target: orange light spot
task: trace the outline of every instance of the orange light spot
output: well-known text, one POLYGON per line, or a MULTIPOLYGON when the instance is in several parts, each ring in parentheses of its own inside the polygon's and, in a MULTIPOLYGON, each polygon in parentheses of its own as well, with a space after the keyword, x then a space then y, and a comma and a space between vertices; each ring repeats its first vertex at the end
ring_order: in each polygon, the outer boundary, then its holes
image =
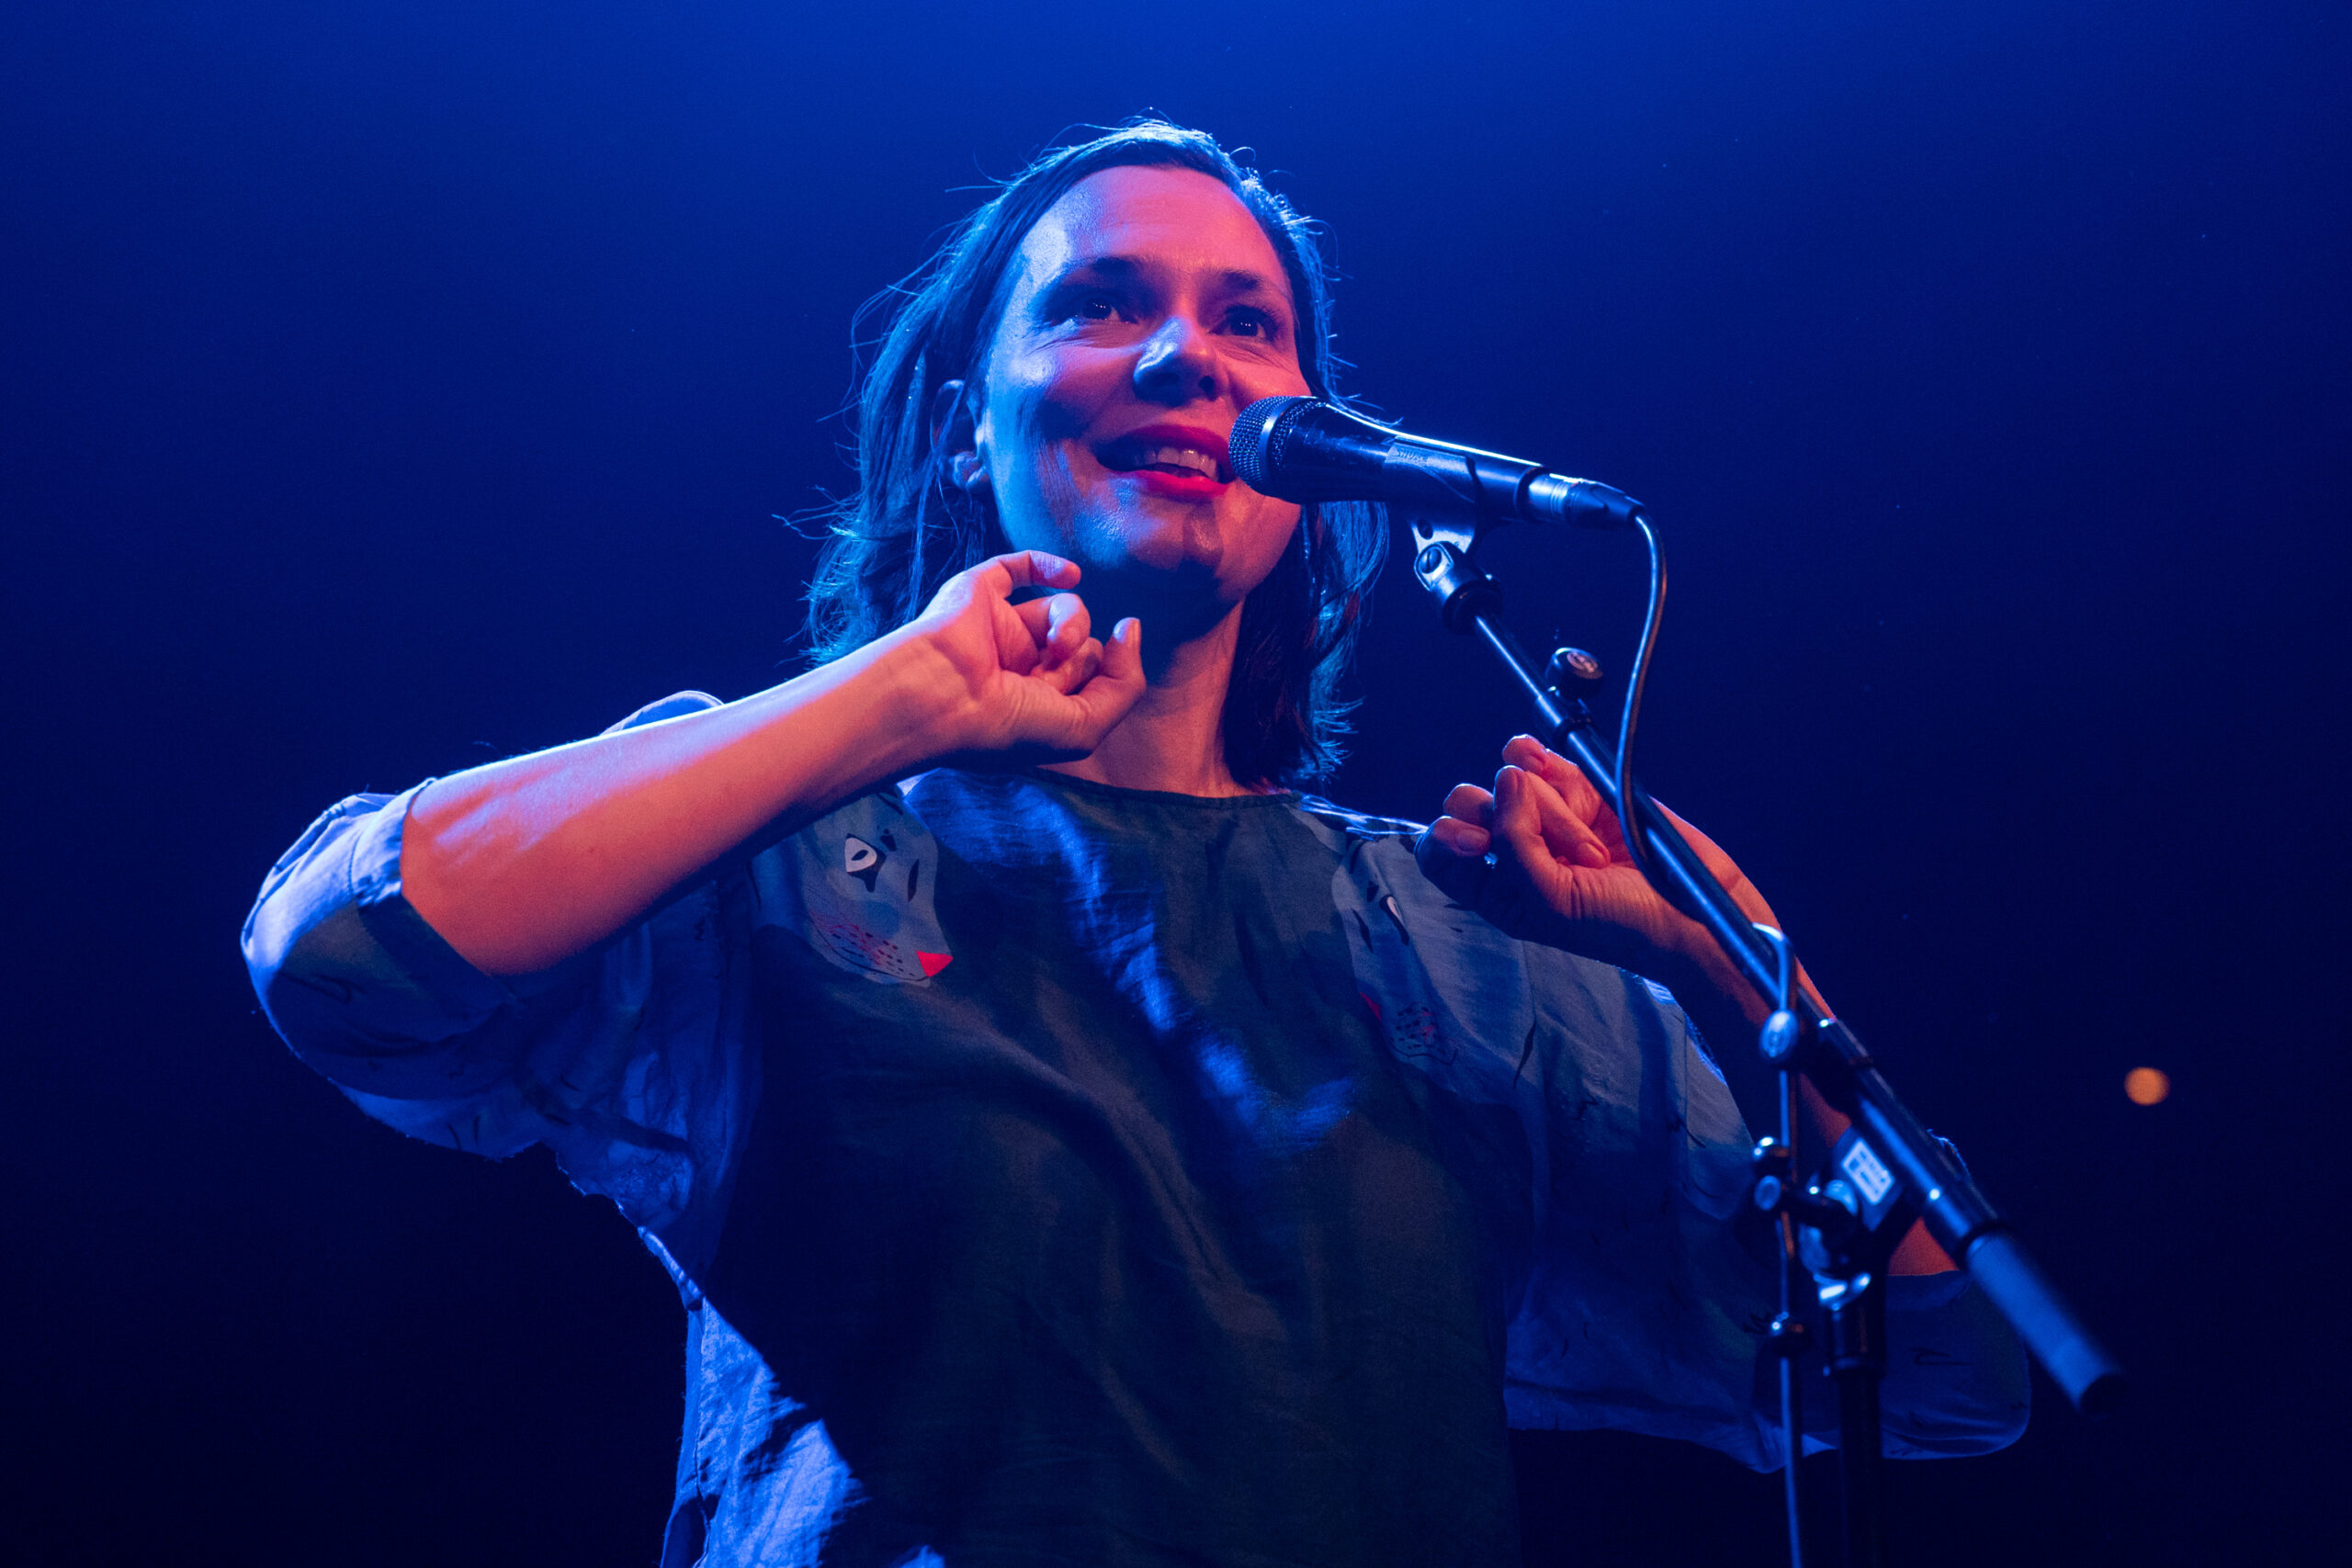
POLYGON ((2143 1066, 2133 1069, 2127 1074, 2124 1084, 2125 1093, 2133 1103, 2143 1106, 2152 1106, 2161 1102, 2168 1097, 2171 1086, 2168 1075, 2158 1069, 2143 1066))

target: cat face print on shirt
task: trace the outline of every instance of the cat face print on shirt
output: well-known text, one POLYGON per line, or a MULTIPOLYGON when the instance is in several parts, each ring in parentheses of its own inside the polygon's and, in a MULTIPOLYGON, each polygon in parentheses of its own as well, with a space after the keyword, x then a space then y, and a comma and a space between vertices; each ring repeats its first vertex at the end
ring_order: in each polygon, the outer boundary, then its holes
POLYGON ((892 792, 861 797, 831 813, 788 841, 781 854, 762 857, 755 873, 763 913, 794 930, 818 952, 834 964, 879 983, 926 983, 952 961, 935 909, 933 886, 939 856, 938 842, 892 792))

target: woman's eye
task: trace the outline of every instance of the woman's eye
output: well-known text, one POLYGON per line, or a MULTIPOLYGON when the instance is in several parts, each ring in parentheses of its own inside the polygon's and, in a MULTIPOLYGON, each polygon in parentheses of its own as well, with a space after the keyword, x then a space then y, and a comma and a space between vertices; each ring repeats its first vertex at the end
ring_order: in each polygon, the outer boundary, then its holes
POLYGON ((1274 325, 1271 317, 1264 312, 1252 309, 1242 309, 1232 313, 1227 319, 1227 330, 1230 334, 1246 338, 1267 339, 1274 336, 1274 325))
POLYGON ((1096 321, 1117 320, 1120 314, 1116 302, 1107 295, 1088 295, 1078 302, 1073 313, 1075 319, 1096 321))

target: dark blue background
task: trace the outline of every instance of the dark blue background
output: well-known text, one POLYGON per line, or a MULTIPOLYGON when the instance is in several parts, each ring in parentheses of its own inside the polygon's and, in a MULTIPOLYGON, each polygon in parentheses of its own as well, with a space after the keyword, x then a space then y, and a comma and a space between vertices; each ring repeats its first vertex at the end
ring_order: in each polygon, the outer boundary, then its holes
MULTIPOLYGON (((678 1417, 679 1310, 623 1224, 533 1155, 500 1168, 396 1139, 298 1066, 254 1013, 232 937, 261 872, 334 798, 580 735, 680 686, 742 695, 787 673, 809 545, 775 522, 839 486, 852 311, 1063 127, 1156 108, 1242 143, 1333 233, 1353 388, 1416 428, 1544 457, 1641 494, 1662 518, 1677 571, 1645 750, 1651 786, 1727 843, 1774 897, 1822 982, 2142 1377, 2137 1411, 2094 1429, 2047 1396, 2025 1441, 1992 1460, 1900 1468, 1894 1503, 1909 1563, 2247 1561, 2343 1540, 2344 746, 2352 416, 2352 20, 2340 4, 1721 4, 890 5, 869 16, 778 3, 14 4, 0 17, 0 455, 9 705, 5 1322, 6 1529, 31 1563, 649 1563, 655 1553, 678 1417), (2135 1109, 2120 1085, 2142 1063, 2174 1075, 2169 1103, 2135 1109)), ((1679 1446, 1586 1438, 1524 1445, 1532 1562, 1773 1561, 1771 1483, 1679 1446)), ((1396 572, 1365 656, 1363 745, 1332 793, 1361 807, 1424 817, 1521 721, 1473 648, 1446 638, 1396 572)), ((1622 539, 1526 536, 1497 547, 1527 637, 1570 636, 1622 666, 1637 612, 1638 558, 1622 539)))

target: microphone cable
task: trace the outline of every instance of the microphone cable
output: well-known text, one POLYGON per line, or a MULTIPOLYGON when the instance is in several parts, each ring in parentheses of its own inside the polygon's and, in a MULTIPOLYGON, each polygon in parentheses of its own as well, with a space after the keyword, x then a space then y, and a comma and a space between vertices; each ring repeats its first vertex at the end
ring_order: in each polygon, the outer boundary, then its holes
POLYGON ((1637 511, 1631 520, 1646 545, 1649 565, 1649 590, 1644 621, 1621 712, 1614 768, 1614 788, 1623 835, 1634 867, 1672 904, 1671 896, 1652 871, 1634 804, 1632 760, 1641 710, 1659 627, 1668 584, 1667 569, 1659 541, 1645 516, 1637 511))
MULTIPOLYGON (((1655 652, 1668 579, 1662 547, 1645 515, 1637 511, 1631 519, 1646 545, 1650 572, 1649 590, 1643 626, 1622 707, 1614 768, 1615 792, 1623 836, 1635 867, 1672 904, 1672 898, 1643 847, 1634 805, 1632 757, 1651 662, 1655 652)), ((1798 1469, 1804 1443, 1801 1389, 1792 1356, 1777 1347, 1781 1424, 1784 1450, 1782 1493, 1791 1568, 1804 1568, 1798 1469)), ((1792 1015, 1796 972, 1792 948, 1782 931, 1762 922, 1750 922, 1771 944, 1777 959, 1775 999, 1779 1012, 1792 1015)), ((1785 1213, 1778 1217, 1780 1323, 1783 1332, 1793 1320, 1792 1274, 1796 1265, 1795 1222, 1785 1213)), ((1777 1076, 1778 1135, 1781 1146, 1795 1156, 1796 1095, 1793 1074, 1784 1063, 1777 1076)))

